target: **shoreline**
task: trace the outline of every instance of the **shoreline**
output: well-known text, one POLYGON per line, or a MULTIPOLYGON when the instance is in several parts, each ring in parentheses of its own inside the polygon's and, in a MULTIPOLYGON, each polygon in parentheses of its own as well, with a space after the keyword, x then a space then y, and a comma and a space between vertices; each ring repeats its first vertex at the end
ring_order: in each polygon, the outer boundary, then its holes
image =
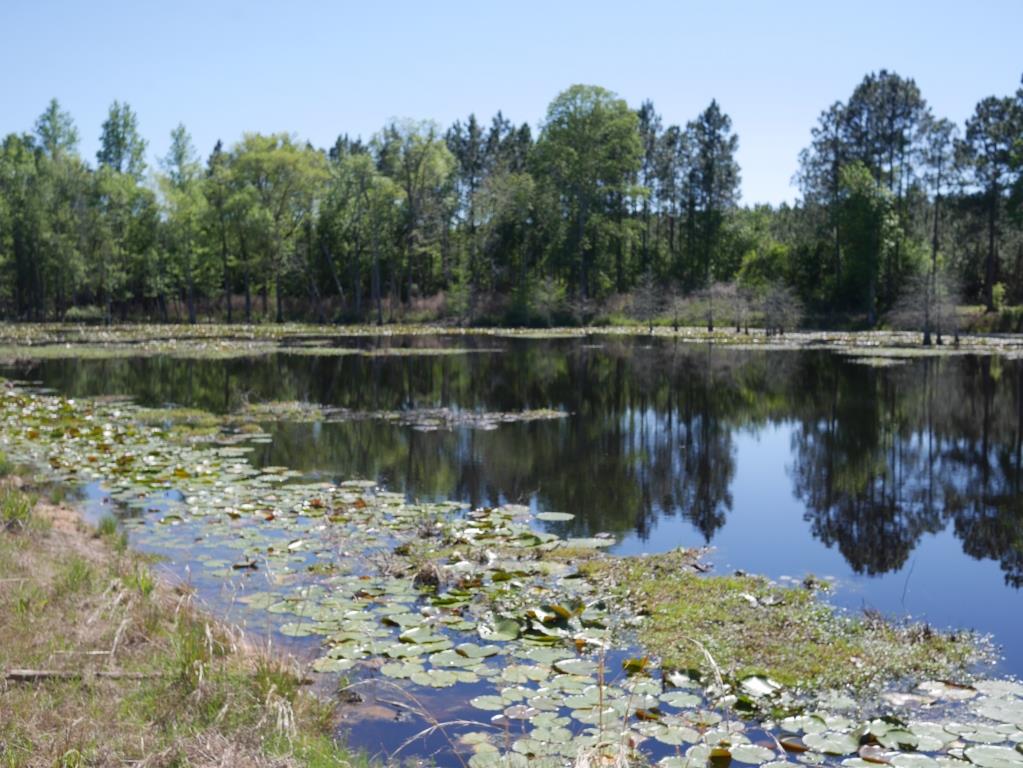
MULTIPOLYGON (((769 335, 760 327, 739 332, 727 325, 712 332, 692 326, 655 325, 652 330, 642 325, 571 326, 550 328, 465 326, 439 324, 327 325, 295 323, 267 324, 116 324, 101 326, 66 323, 0 323, 0 328, 0 359, 35 359, 42 356, 69 357, 79 354, 102 356, 102 350, 115 357, 119 353, 134 355, 215 356, 228 352, 218 342, 240 345, 233 355, 279 353, 316 354, 317 346, 308 346, 308 341, 436 336, 502 340, 587 338, 595 336, 669 339, 684 343, 710 343, 741 349, 820 349, 906 357, 993 352, 1015 356, 1023 355, 1023 333, 962 333, 957 344, 948 336, 941 345, 922 346, 920 332, 889 330, 836 331, 832 330, 801 330, 769 335)), ((334 354, 355 353, 369 354, 367 349, 339 347, 334 354)), ((493 349, 471 349, 451 351, 501 351, 493 349)), ((444 348, 421 346, 420 350, 444 348)))
POLYGON ((333 741, 334 706, 305 688, 304 675, 292 659, 251 643, 237 628, 224 624, 198 606, 189 589, 154 574, 152 558, 132 550, 112 518, 104 518, 97 527, 88 526, 77 506, 60 499, 46 499, 15 474, 0 480, 0 656, 0 757, 10 766, 65 765, 122 765, 125 761, 156 765, 204 765, 237 764, 283 767, 362 763, 333 741))

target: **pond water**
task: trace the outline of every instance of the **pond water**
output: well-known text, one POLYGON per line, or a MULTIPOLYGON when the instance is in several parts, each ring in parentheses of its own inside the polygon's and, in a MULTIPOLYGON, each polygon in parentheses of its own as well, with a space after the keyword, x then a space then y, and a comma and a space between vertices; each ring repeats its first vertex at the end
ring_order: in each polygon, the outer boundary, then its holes
POLYGON ((476 506, 518 501, 541 511, 571 511, 576 517, 551 529, 572 537, 612 533, 619 553, 655 552, 682 546, 711 545, 716 568, 800 579, 810 573, 836 579, 833 600, 840 605, 916 617, 940 627, 970 628, 993 633, 1003 652, 1002 672, 1023 672, 1023 361, 987 356, 925 357, 882 366, 831 351, 762 351, 680 344, 670 340, 592 336, 584 339, 499 339, 399 337, 359 339, 358 346, 401 353, 325 355, 283 353, 225 360, 154 357, 43 361, 3 372, 75 396, 128 395, 144 406, 180 405, 224 413, 253 402, 302 401, 365 412, 448 408, 457 417, 439 428, 379 419, 278 421, 264 425, 273 441, 257 447, 257 464, 286 466, 320 479, 371 478, 416 500, 458 499, 476 506), (491 430, 460 422, 457 414, 522 412, 535 409, 563 410, 565 418, 490 424, 491 430), (444 346, 460 352, 436 355, 444 346))

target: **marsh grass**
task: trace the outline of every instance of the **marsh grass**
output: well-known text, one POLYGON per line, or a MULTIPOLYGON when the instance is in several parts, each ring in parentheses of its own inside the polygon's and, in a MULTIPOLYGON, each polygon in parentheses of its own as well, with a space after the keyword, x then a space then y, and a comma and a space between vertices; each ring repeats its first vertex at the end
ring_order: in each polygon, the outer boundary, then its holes
POLYGON ((0 451, 0 478, 9 476, 14 471, 14 466, 5 452, 0 451))
POLYGON ((118 529, 117 519, 111 515, 105 515, 99 522, 97 526, 97 534, 101 537, 110 537, 116 534, 118 529))
POLYGON ((638 639, 646 650, 661 658, 664 669, 698 670, 723 676, 732 685, 751 675, 764 675, 789 687, 816 691, 848 686, 861 689, 902 678, 934 677, 940 679, 960 674, 980 652, 972 635, 940 632, 922 624, 899 624, 874 615, 854 616, 839 612, 817 596, 819 581, 808 582, 808 587, 781 587, 759 576, 737 575, 710 576, 691 571, 691 553, 679 550, 658 555, 597 559, 581 564, 580 570, 603 586, 612 597, 637 607, 645 617, 638 630, 638 639), (717 660, 716 669, 708 669, 708 655, 717 660), (694 638, 700 642, 683 642, 683 638, 694 638))
POLYGON ((34 766, 220 766, 342 766, 366 763, 339 747, 334 741, 335 710, 304 687, 304 676, 294 663, 247 644, 241 635, 208 619, 192 605, 191 597, 158 582, 145 559, 121 547, 116 523, 102 522, 97 530, 86 529, 69 510, 38 504, 21 491, 5 485, 0 499, 5 518, 20 522, 0 532, 0 670, 26 669, 58 672, 56 679, 0 683, 0 767, 15 768, 34 766), (139 679, 96 677, 100 672, 133 675, 139 679))
POLYGON ((0 529, 10 532, 24 531, 29 527, 32 521, 32 501, 26 494, 11 486, 7 485, 0 488, 0 529))

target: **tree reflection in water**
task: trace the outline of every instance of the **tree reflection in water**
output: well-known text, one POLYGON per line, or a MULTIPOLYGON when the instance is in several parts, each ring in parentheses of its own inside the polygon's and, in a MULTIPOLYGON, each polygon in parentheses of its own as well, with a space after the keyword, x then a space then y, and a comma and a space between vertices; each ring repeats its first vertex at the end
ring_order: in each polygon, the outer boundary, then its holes
POLYGON ((302 400, 360 410, 447 407, 494 412, 553 407, 573 414, 561 420, 503 425, 497 429, 424 432, 380 422, 271 425, 275 441, 261 448, 256 460, 318 472, 328 477, 369 476, 418 498, 457 497, 477 505, 519 500, 577 514, 565 533, 632 532, 645 539, 662 517, 686 519, 710 544, 733 511, 738 441, 769 427, 790 432, 789 479, 813 535, 828 547, 837 547, 854 571, 874 575, 902 569, 923 535, 951 527, 968 556, 998 560, 1010 586, 1023 585, 1023 495, 1021 485, 1021 436, 1023 432, 1023 361, 984 357, 919 358, 884 368, 823 351, 757 351, 600 336, 588 340, 392 339, 365 344, 502 347, 501 351, 446 356, 322 357, 282 355, 230 360, 117 359, 47 361, 17 372, 73 395, 132 394, 147 406, 172 403, 222 412, 238 409, 244 402, 302 400))

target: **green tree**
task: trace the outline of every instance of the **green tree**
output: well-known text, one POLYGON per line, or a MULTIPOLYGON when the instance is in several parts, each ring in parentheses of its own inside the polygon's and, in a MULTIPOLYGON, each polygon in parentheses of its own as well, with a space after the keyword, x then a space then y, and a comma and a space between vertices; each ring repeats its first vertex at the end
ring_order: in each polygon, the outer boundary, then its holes
POLYGON ((235 147, 232 153, 232 170, 238 184, 251 190, 252 195, 243 197, 249 204, 244 214, 248 226, 255 229, 266 251, 266 267, 269 274, 265 276, 264 287, 272 282, 275 292, 277 323, 284 320, 283 298, 284 286, 283 281, 294 262, 296 241, 303 224, 314 215, 316 205, 327 177, 326 161, 324 155, 308 146, 301 146, 288 134, 263 135, 249 132, 235 147))
POLYGON ((558 195, 562 219, 571 226, 565 249, 570 281, 581 297, 590 298, 598 294, 598 285, 607 282, 606 266, 600 249, 602 220, 609 214, 616 197, 634 193, 633 177, 641 166, 643 149, 637 116, 624 101, 611 92, 596 86, 574 85, 562 93, 549 105, 534 154, 535 175, 549 183, 558 195))
POLYGON ((219 252, 221 271, 221 284, 228 323, 233 322, 231 269, 233 261, 229 245, 231 233, 230 204, 232 189, 231 171, 228 154, 224 151, 222 142, 218 139, 208 159, 202 189, 205 198, 206 228, 211 248, 219 252))
POLYGON ((449 209, 443 198, 449 190, 448 184, 455 165, 455 160, 445 143, 436 124, 429 121, 420 122, 403 120, 390 123, 374 140, 379 166, 404 192, 404 214, 405 302, 412 300, 417 273, 423 290, 429 287, 434 257, 438 249, 442 214, 449 209))
MULTIPOLYGON (((923 345, 931 345, 931 332, 936 316, 934 309, 939 297, 939 274, 938 257, 941 239, 942 206, 943 198, 950 187, 955 169, 955 159, 954 152, 957 129, 954 123, 944 118, 928 120, 923 148, 924 177, 931 195, 932 232, 931 241, 931 256, 928 277, 925 284, 923 345)), ((941 327, 940 322, 937 326, 937 344, 942 344, 941 327)))
POLYGON ((195 324, 197 319, 197 282, 202 281, 203 259, 206 245, 203 236, 203 223, 207 215, 207 200, 203 193, 201 165, 189 134, 182 123, 171 132, 171 146, 161 164, 164 172, 159 180, 166 216, 164 227, 168 249, 173 260, 174 277, 185 293, 189 323, 195 324))
POLYGON ((987 246, 984 267, 983 290, 986 307, 990 311, 994 310, 994 287, 998 280, 998 250, 999 232, 1006 195, 1014 183, 1014 153, 1018 151, 1019 138, 1023 131, 1023 120, 1020 107, 1012 97, 992 97, 981 100, 966 123, 964 140, 958 145, 963 160, 968 170, 968 179, 982 201, 987 224, 987 246))
MULTIPOLYGON (((80 217, 88 195, 88 170, 77 152, 78 133, 70 114, 61 109, 56 99, 52 99, 36 123, 35 129, 38 145, 42 152, 37 155, 38 187, 45 213, 45 227, 40 258, 42 263, 43 279, 49 287, 55 317, 62 317, 67 305, 74 302, 75 296, 85 280, 86 266, 82 252, 80 217)), ((42 306, 39 311, 45 312, 48 307, 42 306)))
POLYGON ((480 212, 482 249, 486 259, 501 274, 499 287, 513 289, 515 309, 520 318, 529 313, 530 300, 530 275, 535 266, 535 229, 534 224, 535 182, 530 173, 498 170, 488 176, 476 194, 477 200, 475 207, 480 212))
POLYGON ((129 175, 137 182, 141 181, 146 168, 145 154, 148 143, 139 134, 137 116, 129 105, 115 100, 110 106, 107 119, 103 123, 97 159, 98 163, 111 169, 116 172, 129 175))
POLYGON ((467 257, 471 310, 475 308, 476 299, 483 273, 480 261, 478 237, 479 222, 476 209, 477 193, 485 177, 487 160, 487 148, 483 131, 474 114, 470 114, 465 124, 456 121, 446 134, 446 143, 455 161, 455 171, 458 214, 462 223, 468 252, 467 257))
POLYGON ((53 97, 42 115, 37 120, 35 126, 35 132, 41 147, 49 157, 55 159, 65 155, 71 155, 76 153, 79 139, 78 131, 70 114, 62 109, 57 99, 53 97))
POLYGON ((843 167, 841 175, 841 196, 839 206, 839 218, 841 223, 843 259, 845 266, 843 292, 855 300, 868 316, 868 321, 872 326, 877 316, 877 291, 882 265, 886 256, 899 240, 899 230, 893 195, 876 181, 870 171, 862 162, 857 161, 843 167))
POLYGON ((6 225, 2 243, 4 247, 3 262, 6 303, 14 317, 41 319, 41 309, 45 300, 45 288, 41 255, 46 223, 46 212, 39 185, 36 148, 32 136, 11 134, 4 138, 0 159, 0 188, 4 202, 6 225))
MULTIPOLYGON (((738 148, 738 138, 731 130, 731 120, 720 108, 715 99, 688 128, 691 138, 691 171, 689 179, 692 208, 690 215, 697 240, 702 284, 705 289, 711 289, 716 277, 728 278, 728 274, 715 274, 714 267, 720 261, 722 232, 726 215, 735 209, 738 200, 740 177, 735 155, 738 148)), ((711 290, 708 316, 708 330, 713 332, 713 293, 711 290)))

